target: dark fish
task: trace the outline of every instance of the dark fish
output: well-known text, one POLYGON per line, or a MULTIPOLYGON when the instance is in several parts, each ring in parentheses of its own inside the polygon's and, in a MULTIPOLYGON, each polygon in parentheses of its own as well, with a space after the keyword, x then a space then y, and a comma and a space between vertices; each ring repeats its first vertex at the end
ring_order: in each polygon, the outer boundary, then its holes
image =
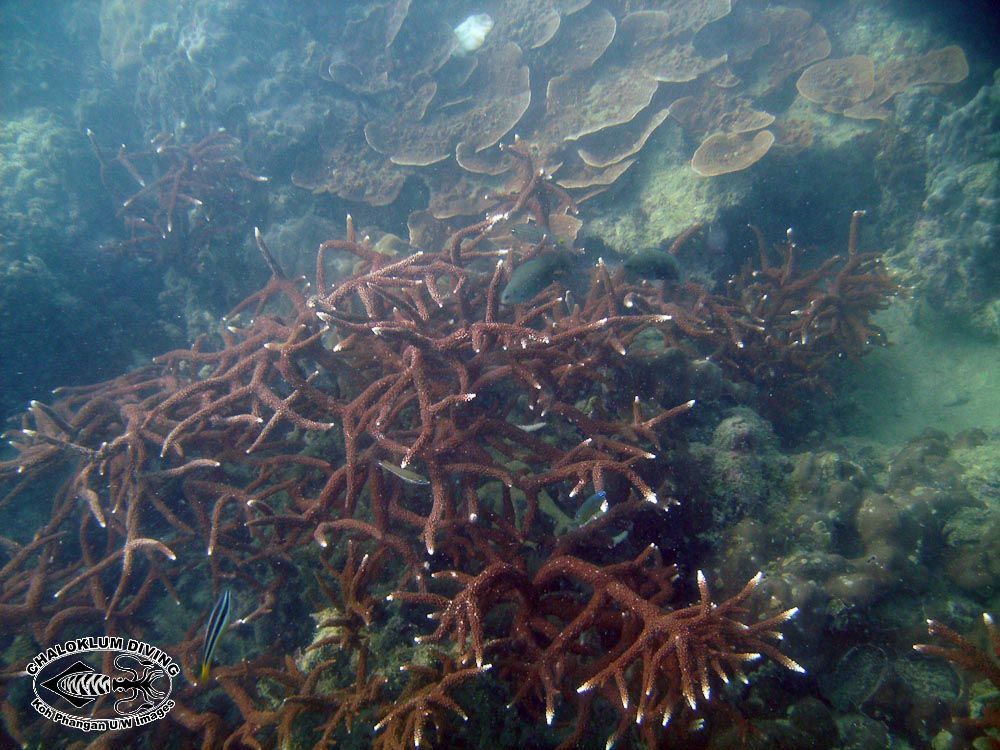
POLYGON ((209 676, 212 657, 217 644, 228 623, 231 607, 231 597, 230 592, 227 588, 222 594, 216 603, 208 619, 206 626, 206 633, 203 651, 203 657, 200 672, 200 682, 206 682, 209 676))
POLYGON ((559 274, 566 270, 568 263, 568 259, 563 253, 548 253, 536 257, 522 264, 515 269, 509 282, 501 294, 500 302, 504 305, 520 304, 526 302, 534 297, 553 282, 559 274))
POLYGON ((648 279, 670 281, 676 281, 680 276, 680 270, 678 262, 674 256, 666 252, 656 249, 644 249, 628 257, 623 264, 625 268, 629 273, 648 279))

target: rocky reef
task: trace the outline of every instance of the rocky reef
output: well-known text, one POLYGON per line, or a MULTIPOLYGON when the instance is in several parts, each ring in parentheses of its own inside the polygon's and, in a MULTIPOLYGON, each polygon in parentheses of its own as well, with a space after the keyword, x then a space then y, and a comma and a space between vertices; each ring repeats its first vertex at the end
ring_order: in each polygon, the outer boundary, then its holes
MULTIPOLYGON (((1000 151, 1000 77, 999 70, 992 82, 982 87, 973 99, 960 108, 943 116, 932 133, 928 133, 922 162, 926 164, 925 190, 918 216, 894 257, 894 262, 905 269, 929 307, 958 324, 994 339, 1000 336, 1000 225, 1000 175, 997 168, 1000 151)), ((920 98, 911 105, 926 107, 926 99, 920 98)))
POLYGON ((811 655, 819 695, 838 712, 834 717, 843 746, 851 746, 850 734, 863 734, 874 747, 904 741, 918 747, 929 746, 936 731, 950 737, 949 717, 976 711, 966 687, 982 676, 971 672, 961 678, 942 660, 935 661, 915 655, 911 644, 925 640, 925 617, 932 616, 965 633, 973 632, 982 612, 996 609, 998 576, 997 523, 1000 516, 995 469, 998 441, 976 430, 953 437, 930 430, 894 453, 864 445, 798 454, 779 494, 765 513, 746 517, 732 529, 729 544, 714 570, 725 580, 768 561, 768 590, 783 601, 794 601, 806 614, 793 636, 811 655))
POLYGON ((496 747, 593 747, 788 748, 979 747, 997 740, 997 631, 988 613, 1000 614, 1000 437, 995 428, 996 370, 958 345, 999 336, 1000 65, 986 21, 955 23, 974 3, 936 11, 900 3, 647 0, 372 0, 308 4, 251 0, 58 1, 50 18, 27 0, 0 6, 4 69, 0 76, 0 407, 6 420, 0 472, 0 745, 72 746, 75 740, 30 711, 31 685, 19 672, 34 652, 80 632, 148 638, 179 660, 174 710, 153 728, 97 737, 97 747, 496 747), (226 589, 237 604, 205 679, 199 669, 208 611, 226 589))

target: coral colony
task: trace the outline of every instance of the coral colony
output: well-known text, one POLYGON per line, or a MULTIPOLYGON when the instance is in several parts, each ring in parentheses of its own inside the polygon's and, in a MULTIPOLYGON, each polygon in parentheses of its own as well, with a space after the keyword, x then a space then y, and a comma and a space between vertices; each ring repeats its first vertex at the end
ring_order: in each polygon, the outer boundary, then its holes
POLYGON ((473 215, 489 208, 481 193, 494 189, 495 177, 511 163, 491 147, 512 131, 532 142, 538 166, 554 173, 555 183, 582 198, 605 191, 634 166, 653 133, 669 119, 679 125, 692 145, 690 166, 698 175, 715 176, 743 171, 775 151, 798 154, 812 144, 816 124, 802 119, 792 107, 766 111, 777 103, 773 94, 795 81, 798 97, 841 117, 862 121, 887 119, 897 95, 920 85, 959 83, 969 74, 964 52, 954 45, 882 63, 863 55, 831 59, 833 45, 825 28, 804 9, 771 4, 762 9, 721 0, 667 3, 564 3, 547 0, 509 0, 490 4, 490 14, 472 14, 454 29, 413 22, 420 11, 404 1, 380 4, 340 29, 336 52, 320 65, 322 77, 359 95, 379 97, 380 106, 351 117, 323 137, 292 174, 294 185, 375 206, 393 204, 409 176, 420 180, 429 193, 428 211, 438 219, 473 215))
MULTIPOLYGON (((825 361, 840 354, 856 356, 882 336, 868 319, 897 289, 874 255, 857 251, 857 213, 846 255, 804 270, 790 238, 775 266, 762 238, 759 268, 746 270, 720 295, 687 281, 672 288, 633 279, 598 260, 581 295, 552 283, 524 304, 499 304, 514 267, 554 250, 547 236, 529 243, 510 231, 530 218, 541 229, 564 225, 576 210, 570 196, 537 168, 523 140, 504 149, 514 166, 480 220, 395 255, 382 254, 347 221, 346 236, 319 246, 313 283, 287 277, 257 232, 271 281, 229 313, 218 334, 110 381, 58 391, 52 404, 34 402, 7 437, 17 454, 0 465, 1 504, 53 497, 32 539, 20 544, 4 538, 11 555, 0 571, 0 623, 24 634, 25 653, 83 632, 147 639, 177 658, 184 671, 173 711, 142 741, 218 747, 327 746, 347 732, 374 732, 376 748, 443 746, 445 732, 474 708, 460 697, 480 683, 506 691, 509 711, 547 725, 563 749, 606 736, 608 748, 635 731, 650 748, 696 731, 722 703, 722 688, 765 660, 798 672, 801 667, 778 648, 782 626, 797 610, 756 601, 759 575, 719 599, 703 574, 666 561, 657 546, 631 539, 635 520, 657 527, 671 524, 672 487, 658 456, 679 439, 695 401, 659 403, 629 373, 668 348, 715 360, 732 374, 795 392, 820 385, 825 361), (205 618, 216 596, 233 592, 233 626, 222 636, 210 680, 198 680, 205 618), (595 493, 608 504, 557 533, 552 518, 570 516, 595 493), (353 259, 353 274, 332 279, 331 261, 353 259), (187 625, 170 624, 182 601, 190 616, 187 625), (319 611, 314 628, 302 611, 319 611)), ((24 744, 38 737, 45 723, 14 707, 16 678, 24 663, 7 663, 0 683, 6 732, 24 744)), ((160 191, 164 209, 152 213, 167 223, 185 191, 160 191)), ((97 738, 98 747, 129 746, 140 739, 127 734, 97 738)))
POLYGON ((232 230, 232 222, 241 218, 242 189, 249 183, 266 182, 268 178, 252 174, 247 170, 239 153, 240 142, 222 128, 194 144, 181 144, 173 134, 159 134, 147 149, 130 154, 123 144, 112 158, 104 152, 93 132, 88 129, 87 135, 100 166, 101 181, 119 205, 118 214, 130 236, 117 249, 134 256, 151 257, 167 265, 193 265, 195 259, 189 256, 196 248, 209 246, 209 238, 232 230))

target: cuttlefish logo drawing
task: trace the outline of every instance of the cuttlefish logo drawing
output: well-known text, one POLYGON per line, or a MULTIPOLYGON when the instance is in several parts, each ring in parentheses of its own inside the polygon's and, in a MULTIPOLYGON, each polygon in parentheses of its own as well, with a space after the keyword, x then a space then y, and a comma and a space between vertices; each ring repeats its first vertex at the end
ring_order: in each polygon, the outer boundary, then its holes
POLYGON ((135 728, 163 718, 176 703, 169 698, 173 680, 180 672, 180 668, 174 660, 159 648, 136 640, 117 637, 83 637, 52 646, 33 658, 26 667, 27 674, 32 677, 35 696, 32 705, 42 716, 61 725, 87 731, 105 731, 135 728), (106 695, 112 702, 112 715, 99 717, 93 715, 93 704, 106 695), (104 654, 112 654, 115 674, 105 674, 90 661, 99 664, 104 654))

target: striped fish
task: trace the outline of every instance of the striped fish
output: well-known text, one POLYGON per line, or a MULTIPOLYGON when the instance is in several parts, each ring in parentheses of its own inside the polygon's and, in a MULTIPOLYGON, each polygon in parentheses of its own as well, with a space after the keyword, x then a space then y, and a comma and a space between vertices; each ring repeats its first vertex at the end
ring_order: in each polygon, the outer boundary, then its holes
POLYGON ((388 461, 380 460, 378 463, 382 468, 408 483, 418 485, 429 485, 430 481, 425 477, 405 468, 396 465, 388 461))
POLYGON ((230 615, 231 605, 231 597, 230 592, 227 588, 222 594, 216 603, 208 619, 206 626, 206 632, 200 674, 200 681, 204 683, 208 680, 211 666, 211 660, 218 641, 225 629, 230 615))

